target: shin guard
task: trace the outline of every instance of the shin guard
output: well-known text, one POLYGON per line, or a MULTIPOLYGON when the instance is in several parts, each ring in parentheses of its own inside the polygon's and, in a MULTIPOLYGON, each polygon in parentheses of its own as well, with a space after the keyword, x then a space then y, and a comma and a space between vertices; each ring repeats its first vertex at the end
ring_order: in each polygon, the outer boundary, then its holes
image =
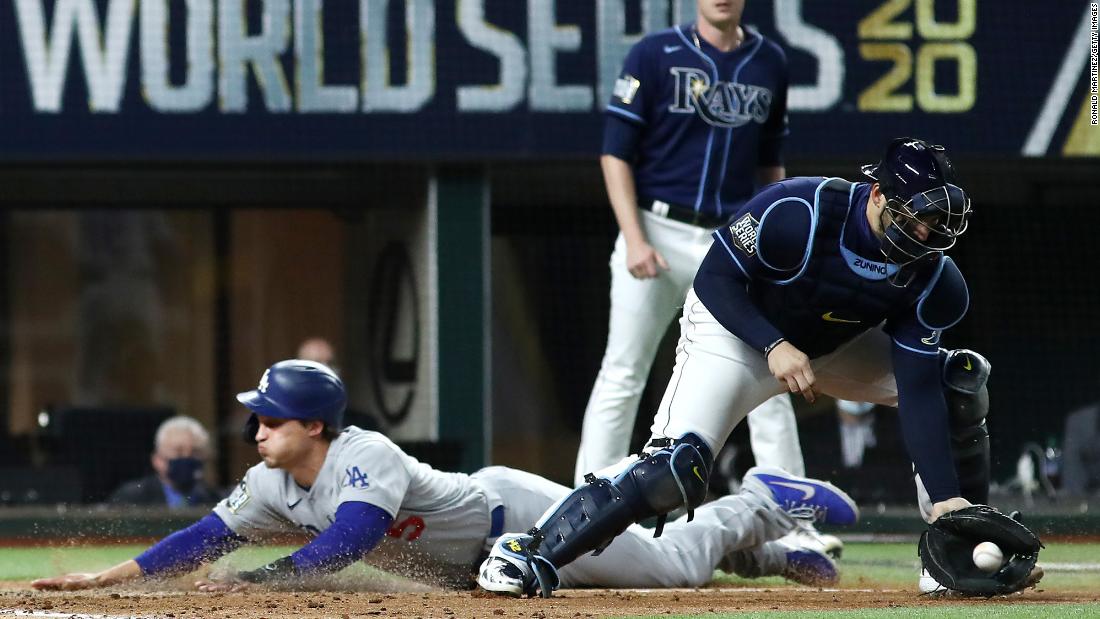
POLYGON ((530 533, 535 539, 534 550, 559 569, 589 551, 601 551, 631 524, 657 515, 661 526, 667 513, 681 506, 686 506, 690 516, 705 497, 712 459, 709 448, 699 437, 689 434, 679 439, 663 439, 649 443, 650 452, 629 463, 619 474, 610 479, 588 476, 587 483, 562 500, 530 533))

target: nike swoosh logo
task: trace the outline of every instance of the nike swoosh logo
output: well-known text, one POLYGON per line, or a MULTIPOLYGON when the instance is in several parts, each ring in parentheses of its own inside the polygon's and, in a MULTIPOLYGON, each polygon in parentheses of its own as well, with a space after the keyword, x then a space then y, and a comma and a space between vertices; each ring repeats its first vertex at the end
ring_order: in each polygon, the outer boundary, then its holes
POLYGON ((696 477, 700 479, 700 481, 706 483, 706 481, 701 475, 699 471, 699 467, 697 466, 693 466, 692 470, 696 477))
POLYGON ((968 371, 972 370, 972 365, 969 357, 968 355, 965 359, 964 370, 968 371))
POLYGON ((677 51, 683 47, 680 45, 667 45, 663 47, 664 53, 668 54, 677 51))
POLYGON ((287 506, 288 509, 293 510, 302 500, 302 498, 299 498, 298 500, 293 503, 288 503, 287 506))
POLYGON ((794 482, 787 482, 775 481, 771 484, 802 491, 804 494, 801 500, 805 501, 813 497, 815 493, 815 489, 812 485, 794 482))
POLYGON ((857 324, 861 322, 860 320, 852 320, 834 317, 833 312, 829 311, 822 315, 822 319, 829 322, 848 323, 853 324, 857 324))

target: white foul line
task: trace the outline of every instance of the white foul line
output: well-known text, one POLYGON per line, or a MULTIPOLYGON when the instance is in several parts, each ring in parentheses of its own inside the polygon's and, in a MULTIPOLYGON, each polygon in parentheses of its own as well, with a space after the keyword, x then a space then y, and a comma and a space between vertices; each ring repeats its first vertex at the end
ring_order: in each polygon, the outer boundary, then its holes
POLYGON ((144 619, 143 617, 132 615, 118 615, 86 614, 67 612, 33 611, 18 609, 6 609, 0 608, 0 617, 33 617, 48 618, 71 619, 144 619))
POLYGON ((1079 77, 1089 59, 1089 39, 1091 28, 1091 8, 1086 6, 1081 23, 1069 42, 1069 49, 1041 111, 1022 149, 1022 155, 1036 157, 1045 155, 1079 77))

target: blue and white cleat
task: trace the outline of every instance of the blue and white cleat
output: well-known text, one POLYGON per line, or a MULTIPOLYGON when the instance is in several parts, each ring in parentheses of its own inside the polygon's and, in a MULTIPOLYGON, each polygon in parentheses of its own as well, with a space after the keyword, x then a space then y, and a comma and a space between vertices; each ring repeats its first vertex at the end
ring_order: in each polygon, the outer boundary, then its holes
POLYGON ((553 591, 557 589, 559 582, 555 568, 545 559, 529 548, 534 538, 530 535, 506 534, 497 539, 489 555, 480 566, 477 581, 480 588, 493 593, 517 597, 539 594, 543 597, 550 597, 553 591))
POLYGON ((836 584, 839 580, 839 574, 835 564, 831 558, 824 553, 812 548, 793 548, 786 553, 786 566, 783 572, 783 577, 791 581, 810 586, 828 586, 836 584))
POLYGON ((830 483, 814 479, 792 475, 778 468, 754 467, 744 475, 744 481, 755 480, 761 483, 768 489, 779 506, 790 515, 819 523, 835 525, 851 525, 859 520, 859 511, 854 501, 844 492, 830 483))

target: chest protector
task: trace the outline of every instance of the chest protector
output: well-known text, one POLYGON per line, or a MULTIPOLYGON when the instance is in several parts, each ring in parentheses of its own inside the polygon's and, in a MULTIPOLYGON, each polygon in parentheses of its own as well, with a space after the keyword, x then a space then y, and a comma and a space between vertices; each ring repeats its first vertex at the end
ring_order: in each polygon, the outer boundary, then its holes
POLYGON ((886 265, 861 259, 842 247, 843 229, 851 209, 860 207, 852 204, 855 185, 838 177, 823 181, 816 191, 805 256, 795 269, 768 279, 754 279, 748 290, 757 306, 790 342, 813 359, 827 354, 867 330, 877 326, 892 314, 911 306, 917 301, 929 278, 927 273, 920 274, 906 287, 898 288, 886 280, 886 265), (868 265, 860 272, 854 264, 868 265))

